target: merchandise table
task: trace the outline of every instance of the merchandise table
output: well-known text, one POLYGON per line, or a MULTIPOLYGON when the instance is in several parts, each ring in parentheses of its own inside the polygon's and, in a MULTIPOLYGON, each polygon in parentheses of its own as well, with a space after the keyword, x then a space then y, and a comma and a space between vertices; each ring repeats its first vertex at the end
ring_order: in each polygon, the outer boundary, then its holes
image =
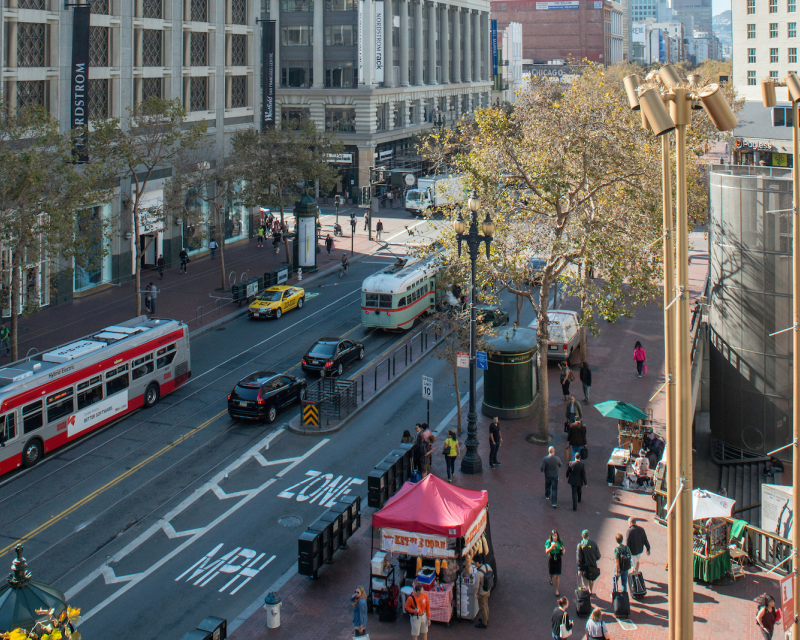
POLYGON ((694 552, 693 557, 693 570, 694 578, 707 582, 711 582, 719 579, 725 576, 731 570, 731 559, 729 550, 726 549, 711 556, 706 556, 698 552, 694 552))
MULTIPOLYGON (((431 619, 433 621, 449 623, 452 617, 453 609, 452 601, 453 599, 453 583, 440 584, 442 591, 431 590, 426 592, 430 603, 431 619)), ((417 585, 416 579, 413 585, 415 590, 417 585)))

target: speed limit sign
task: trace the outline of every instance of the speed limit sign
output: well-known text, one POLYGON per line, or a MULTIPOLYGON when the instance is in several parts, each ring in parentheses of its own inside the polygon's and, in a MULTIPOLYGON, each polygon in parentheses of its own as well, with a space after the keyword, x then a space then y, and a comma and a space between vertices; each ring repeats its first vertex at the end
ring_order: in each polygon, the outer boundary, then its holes
POLYGON ((433 378, 426 376, 422 376, 422 398, 429 401, 433 399, 433 378))

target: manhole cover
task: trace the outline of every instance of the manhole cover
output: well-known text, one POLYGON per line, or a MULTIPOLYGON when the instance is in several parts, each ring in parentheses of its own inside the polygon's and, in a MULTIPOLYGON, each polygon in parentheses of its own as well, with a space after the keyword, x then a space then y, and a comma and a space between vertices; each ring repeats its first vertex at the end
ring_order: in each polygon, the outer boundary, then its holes
POLYGON ((279 518, 278 521, 279 524, 285 527, 295 527, 300 525, 303 523, 303 519, 301 517, 292 515, 287 515, 279 518))

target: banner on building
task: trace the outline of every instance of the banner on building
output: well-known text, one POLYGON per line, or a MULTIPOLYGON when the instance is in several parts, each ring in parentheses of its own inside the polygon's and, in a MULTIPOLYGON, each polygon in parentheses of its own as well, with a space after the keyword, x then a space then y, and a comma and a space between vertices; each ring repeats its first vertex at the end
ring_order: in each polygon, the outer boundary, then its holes
POLYGON ((276 123, 275 108, 275 52, 276 48, 275 35, 275 21, 267 21, 262 23, 262 117, 261 126, 262 130, 274 127, 276 123))
POLYGON ((86 149, 85 131, 89 124, 88 117, 89 46, 90 38, 90 8, 88 4, 74 7, 71 82, 71 128, 83 130, 75 139, 73 152, 76 161, 82 163, 88 162, 88 155, 86 149))
POLYGON ((358 0, 358 7, 357 17, 358 21, 358 85, 361 86, 364 82, 364 35, 363 30, 364 8, 364 0, 358 0))
POLYGON ((579 9, 580 4, 578 0, 560 0, 558 1, 536 2, 536 9, 539 10, 579 9))
POLYGON ((492 65, 492 76, 494 77, 498 76, 498 43, 497 24, 497 20, 491 20, 491 43, 492 65))
POLYGON ((384 82, 385 58, 384 59, 386 26, 384 4, 384 0, 377 0, 374 2, 375 18, 375 71, 374 82, 379 83, 384 82))

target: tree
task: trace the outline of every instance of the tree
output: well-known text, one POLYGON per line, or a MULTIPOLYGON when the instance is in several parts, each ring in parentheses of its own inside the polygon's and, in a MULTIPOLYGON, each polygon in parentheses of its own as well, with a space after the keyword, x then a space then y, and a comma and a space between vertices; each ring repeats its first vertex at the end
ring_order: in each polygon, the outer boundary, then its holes
POLYGON ((4 633, 0 633, 0 640, 81 640, 81 634, 74 629, 80 620, 80 609, 68 607, 59 616, 55 616, 55 610, 36 610, 36 615, 47 616, 39 621, 29 630, 17 629, 4 633))
MULTIPOLYGON (((279 207, 281 227, 285 229, 284 208, 292 204, 301 193, 310 191, 312 184, 316 182, 322 192, 328 191, 336 182, 339 172, 328 163, 331 155, 341 153, 343 144, 326 133, 319 131, 312 120, 301 123, 294 121, 285 121, 279 126, 261 131, 250 129, 237 133, 232 140, 232 156, 235 170, 244 180, 241 196, 246 205, 279 207)), ((286 248, 288 260, 289 251, 287 239, 286 248)))
POLYGON ((94 220, 85 210, 92 205, 110 200, 112 193, 112 173, 102 163, 76 164, 73 155, 75 133, 60 133, 60 123, 42 108, 22 109, 12 114, 0 107, 0 193, 0 240, 6 251, 1 268, 10 272, 10 282, 3 282, 3 308, 10 308, 12 360, 19 358, 17 332, 19 314, 32 312, 39 308, 41 274, 33 267, 27 271, 24 290, 21 271, 28 265, 62 260, 65 269, 70 271, 74 260, 80 258, 83 268, 92 268, 96 261, 102 259, 104 251, 95 246, 99 234, 101 239, 107 237, 107 221, 94 220))
POLYGON ((182 163, 188 151, 197 149, 203 144, 207 129, 207 122, 203 121, 185 126, 186 114, 179 99, 170 100, 152 96, 128 112, 124 121, 114 118, 93 122, 94 130, 89 139, 90 152, 95 161, 107 164, 115 169, 120 180, 130 180, 131 192, 129 202, 134 249, 135 312, 137 316, 141 314, 141 252, 140 238, 142 232, 153 229, 167 218, 166 208, 157 206, 143 207, 142 201, 155 171, 169 170, 182 163))

